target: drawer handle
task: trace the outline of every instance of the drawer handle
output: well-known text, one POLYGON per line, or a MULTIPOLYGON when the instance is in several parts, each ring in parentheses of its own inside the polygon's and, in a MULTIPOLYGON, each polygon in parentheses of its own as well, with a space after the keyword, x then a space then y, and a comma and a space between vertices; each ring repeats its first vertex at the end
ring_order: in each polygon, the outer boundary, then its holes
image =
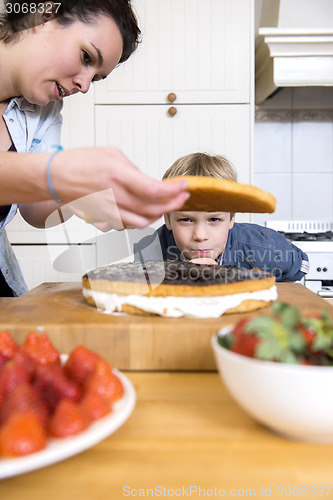
POLYGON ((172 92, 173 93, 169 93, 167 97, 168 102, 173 103, 176 99, 177 98, 176 94, 172 92))
POLYGON ((176 108, 172 106, 172 107, 169 108, 168 111, 169 116, 173 117, 174 116, 177 114, 177 110, 176 108))

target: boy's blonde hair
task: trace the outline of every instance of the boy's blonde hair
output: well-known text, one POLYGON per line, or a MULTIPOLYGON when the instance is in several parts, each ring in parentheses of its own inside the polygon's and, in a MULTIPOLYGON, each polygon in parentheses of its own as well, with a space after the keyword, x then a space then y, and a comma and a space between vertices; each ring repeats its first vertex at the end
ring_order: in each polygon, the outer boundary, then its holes
POLYGON ((199 153, 199 152, 184 156, 175 161, 163 175, 163 179, 186 175, 195 176, 207 176, 225 179, 237 182, 237 173, 231 162, 225 157, 221 155, 210 155, 206 153, 199 153))
MULTIPOLYGON (((225 156, 219 155, 210 155, 206 153, 193 153, 182 157, 175 161, 167 170, 163 176, 163 179, 186 175, 193 176, 208 176, 237 182, 237 173, 233 165, 225 156)), ((231 212, 230 217, 232 218, 235 214, 231 212)))

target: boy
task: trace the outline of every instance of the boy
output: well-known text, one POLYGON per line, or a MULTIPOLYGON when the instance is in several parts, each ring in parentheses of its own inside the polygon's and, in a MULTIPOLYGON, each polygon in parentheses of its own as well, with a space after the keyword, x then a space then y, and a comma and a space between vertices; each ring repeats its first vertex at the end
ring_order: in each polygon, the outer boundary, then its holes
MULTIPOLYGON (((180 259, 202 264, 214 264, 233 265, 241 268, 266 270, 274 275, 277 281, 299 281, 308 272, 309 266, 307 255, 294 245, 289 243, 283 235, 271 229, 250 223, 235 223, 235 213, 220 212, 176 211, 164 215, 165 224, 158 229, 154 235, 148 236, 139 241, 134 247, 135 260, 155 260, 180 259)), ((213 156, 203 153, 194 153, 178 159, 164 174, 163 179, 186 175, 195 175, 208 176, 225 179, 237 182, 237 174, 231 163, 224 156, 213 156)))

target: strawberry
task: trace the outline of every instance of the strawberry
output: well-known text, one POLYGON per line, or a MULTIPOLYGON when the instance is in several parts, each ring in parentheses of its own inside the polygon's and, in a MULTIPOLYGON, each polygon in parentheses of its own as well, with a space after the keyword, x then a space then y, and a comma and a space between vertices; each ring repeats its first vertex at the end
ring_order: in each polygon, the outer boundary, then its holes
POLYGON ((67 399, 62 399, 58 405, 53 416, 51 418, 49 425, 49 434, 54 437, 65 437, 74 435, 80 433, 90 425, 91 421, 84 413, 78 404, 71 400, 67 399))
POLYGON ((23 413, 13 413, 0 430, 0 456, 5 457, 11 457, 22 456, 42 450, 46 445, 46 433, 40 424, 34 412, 27 411, 23 413))
POLYGON ((90 390, 90 391, 86 392, 80 402, 79 405, 82 410, 87 416, 91 421, 97 420, 111 413, 112 409, 110 405, 104 397, 97 393, 90 390))
POLYGON ((96 363, 95 368, 93 372, 87 380, 85 387, 85 391, 91 391, 96 392, 104 397, 109 402, 113 402, 119 399, 123 396, 124 390, 123 386, 119 378, 113 372, 111 367, 106 361, 101 360, 96 363))
POLYGON ((245 333, 243 334, 239 334, 236 338, 231 347, 231 351, 246 356, 251 357, 255 357, 255 352, 256 348, 260 341, 260 339, 254 334, 245 333))
POLYGON ((36 332, 32 331, 27 336, 25 341, 21 347, 21 349, 35 359, 37 363, 42 365, 49 364, 60 364, 60 357, 59 353, 56 349, 51 342, 49 338, 45 333, 38 335, 36 332))
POLYGON ((41 365, 37 369, 33 385, 37 393, 47 406, 51 412, 55 409, 60 400, 66 398, 77 402, 81 396, 81 391, 76 383, 68 379, 65 374, 63 368, 59 365, 41 365))
POLYGON ((70 378, 79 384, 83 385, 88 377, 93 371, 98 360, 102 359, 98 354, 85 347, 86 346, 79 345, 72 351, 67 360, 65 364, 65 371, 69 378, 70 378))
POLYGON ((11 359, 18 348, 18 345, 12 337, 8 331, 4 330, 0 332, 0 354, 1 354, 8 359, 11 359))
POLYGON ((236 338, 237 337, 243 335, 245 332, 245 326, 249 323, 250 319, 250 317, 244 317, 239 320, 233 328, 232 332, 232 336, 236 338))
POLYGON ((300 364, 303 365, 308 366, 312 366, 312 364, 309 360, 305 359, 300 359, 300 364))
POLYGON ((7 359, 7 355, 6 357, 1 351, 0 354, 0 371, 1 369, 6 363, 9 359, 8 357, 7 359))
POLYGON ((18 349, 15 353, 12 359, 13 362, 21 366, 28 372, 32 379, 35 373, 37 367, 37 363, 35 359, 31 357, 28 353, 21 349, 18 349))
POLYGON ((46 423, 48 418, 49 413, 45 405, 35 392, 31 385, 27 384, 16 386, 14 389, 7 397, 4 401, 2 408, 0 410, 0 424, 2 424, 10 418, 13 413, 23 413, 29 411, 33 412, 43 427, 46 427, 46 423))
POLYGON ((30 382, 30 376, 26 369, 11 360, 9 360, 1 370, 0 373, 0 392, 5 397, 17 386, 30 382))
POLYGON ((316 333, 312 328, 308 328, 300 326, 298 328, 305 341, 307 349, 311 349, 313 343, 315 339, 315 333, 316 333))

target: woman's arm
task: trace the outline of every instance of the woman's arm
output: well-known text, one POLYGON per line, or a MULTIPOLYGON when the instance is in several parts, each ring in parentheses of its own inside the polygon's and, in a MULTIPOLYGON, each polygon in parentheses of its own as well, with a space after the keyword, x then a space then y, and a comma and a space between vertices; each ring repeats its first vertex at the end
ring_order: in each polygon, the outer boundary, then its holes
MULTIPOLYGON (((113 223, 120 218, 123 227, 128 226, 140 227, 148 225, 165 213, 179 209, 188 197, 186 181, 164 182, 153 179, 144 174, 124 156, 119 149, 111 147, 94 147, 61 151, 53 158, 50 171, 53 188, 58 198, 65 204, 87 196, 86 200, 80 200, 80 210, 93 220, 113 223)), ((0 156, 0 196, 1 204, 17 203, 21 204, 52 199, 47 182, 46 165, 51 154, 37 153, 17 154, 2 152, 0 156)), ((48 209, 53 209, 54 205, 43 205, 43 213, 46 214, 48 209)))
POLYGON ((0 151, 0 199, 2 205, 25 202, 46 200, 51 198, 46 181, 46 165, 49 154, 18 153, 6 152, 0 151))
POLYGON ((43 229, 55 226, 67 220, 71 217, 72 213, 67 214, 63 208, 59 214, 58 209, 62 207, 57 204, 53 201, 48 201, 29 203, 20 204, 19 207, 20 212, 25 221, 34 227, 43 229), (48 217, 52 214, 56 215, 53 217, 48 217))

